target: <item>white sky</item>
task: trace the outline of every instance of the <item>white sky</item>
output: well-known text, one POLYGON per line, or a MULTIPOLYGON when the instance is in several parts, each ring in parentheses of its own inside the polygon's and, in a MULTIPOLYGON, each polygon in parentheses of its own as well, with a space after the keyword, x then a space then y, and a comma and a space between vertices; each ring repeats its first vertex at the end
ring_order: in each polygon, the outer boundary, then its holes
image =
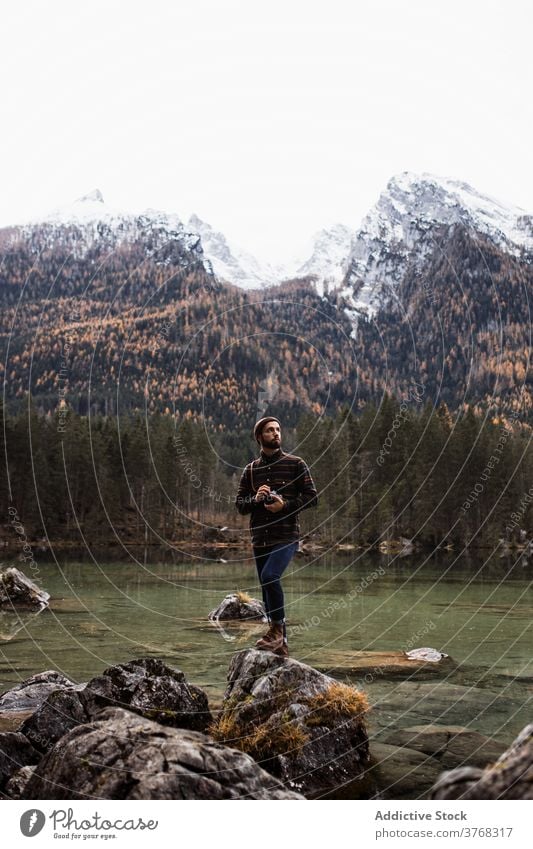
POLYGON ((319 2, 231 0, 66 2, 18 0, 2 6, 0 60, 2 134, 0 138, 0 225, 15 223, 68 202, 98 187, 110 205, 133 210, 150 206, 178 213, 185 220, 193 211, 260 258, 281 262, 305 253, 307 241, 314 231, 337 221, 356 227, 392 175, 403 170, 426 171, 462 179, 484 192, 533 212, 533 172, 530 166, 532 120, 531 37, 533 17, 529 0, 431 2, 427 0, 323 0, 319 2))

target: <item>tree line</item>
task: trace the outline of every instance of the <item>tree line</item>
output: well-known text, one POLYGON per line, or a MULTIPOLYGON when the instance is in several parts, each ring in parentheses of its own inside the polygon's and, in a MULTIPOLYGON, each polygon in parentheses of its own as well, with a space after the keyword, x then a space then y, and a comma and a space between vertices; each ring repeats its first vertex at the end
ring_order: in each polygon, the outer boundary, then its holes
MULTIPOLYGON (((412 384, 412 391, 399 399, 385 394, 379 406, 369 402, 361 412, 344 405, 334 417, 318 417, 309 411, 301 415, 295 427, 283 427, 283 449, 302 456, 308 464, 319 492, 319 507, 300 513, 302 532, 325 541, 370 545, 404 536, 426 546, 495 546, 500 539, 517 543, 533 536, 533 456, 529 429, 500 417, 478 417, 468 405, 453 416, 443 401, 436 407, 423 394, 421 385, 412 384)), ((90 544, 159 542, 209 538, 212 528, 228 526, 230 537, 248 541, 247 518, 238 515, 233 502, 242 469, 259 451, 248 429, 228 430, 169 415, 81 416, 73 412, 40 414, 32 401, 26 413, 13 415, 3 411, 0 500, 3 517, 16 516, 29 539, 72 540, 90 544)), ((3 539, 14 540, 8 519, 3 525, 3 539)))

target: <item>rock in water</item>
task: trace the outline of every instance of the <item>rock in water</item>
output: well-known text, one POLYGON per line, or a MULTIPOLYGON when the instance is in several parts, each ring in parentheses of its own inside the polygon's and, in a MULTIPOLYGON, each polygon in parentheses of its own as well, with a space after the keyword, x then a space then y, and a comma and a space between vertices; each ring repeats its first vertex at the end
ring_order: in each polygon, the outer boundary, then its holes
POLYGON ((510 799, 514 800, 533 799, 533 724, 529 724, 523 730, 508 750, 503 753, 498 759, 483 770, 471 767, 462 767, 442 774, 430 792, 430 799, 510 799))
POLYGON ((263 604, 258 600, 250 597, 243 593, 232 593, 227 595, 217 607, 209 613, 208 618, 211 620, 239 620, 258 619, 262 621, 267 621, 263 604))
POLYGON ((48 670, 26 679, 11 689, 0 695, 0 713, 16 711, 32 711, 37 709, 46 699, 52 691, 66 689, 79 689, 81 685, 76 684, 55 670, 48 670))
POLYGON ((38 709, 23 724, 20 729, 36 748, 46 752, 66 733, 75 727, 91 721, 102 708, 109 706, 122 707, 166 725, 200 731, 205 729, 212 719, 206 693, 200 688, 188 683, 183 672, 172 668, 155 658, 141 658, 122 665, 111 666, 100 675, 87 683, 79 692, 65 691, 51 693, 38 709))
POLYGON ((421 648, 417 648, 406 652, 407 658, 411 660, 419 660, 431 663, 440 663, 443 659, 448 657, 448 655, 430 647, 425 647, 421 648))
POLYGON ((199 731, 203 731, 212 720, 206 693, 200 688, 187 682, 184 672, 167 665, 158 659, 149 657, 134 660, 128 663, 109 667, 101 675, 89 681, 83 693, 83 701, 86 709, 91 716, 103 707, 112 705, 124 707, 162 724, 199 731))
POLYGON ((24 799, 299 799, 299 795, 284 789, 280 782, 263 770, 246 754, 215 742, 200 732, 165 727, 118 708, 106 708, 95 721, 68 732, 40 762, 26 785, 24 799))
POLYGON ((236 653, 231 660, 222 710, 210 730, 215 737, 248 752, 262 766, 290 787, 310 797, 329 792, 342 785, 360 778, 369 759, 368 740, 365 724, 365 715, 368 705, 364 694, 296 660, 281 658, 270 652, 250 649, 236 653))
POLYGON ((419 751, 438 759, 441 772, 443 768, 451 768, 465 765, 483 767, 497 759, 505 749, 505 745, 498 741, 487 737, 478 732, 462 726, 450 726, 435 724, 427 724, 405 728, 395 728, 393 732, 384 738, 384 742, 400 747, 405 747, 419 751))
POLYGON ((5 608, 16 607, 42 608, 48 605, 50 595, 42 590, 32 581, 25 575, 15 567, 8 567, 7 569, 0 571, 0 606, 5 608))
POLYGON ((27 629, 30 625, 42 612, 46 608, 39 608, 23 611, 20 609, 5 609, 0 609, 0 642, 6 642, 11 641, 19 632, 27 629))

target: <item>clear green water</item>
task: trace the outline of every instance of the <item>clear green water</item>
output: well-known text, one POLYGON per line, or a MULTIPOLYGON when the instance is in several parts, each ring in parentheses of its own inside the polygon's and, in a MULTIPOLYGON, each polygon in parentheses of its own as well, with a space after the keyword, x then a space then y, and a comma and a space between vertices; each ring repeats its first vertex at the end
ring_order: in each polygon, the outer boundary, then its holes
MULTIPOLYGON (((533 690, 532 635, 533 590, 531 564, 524 559, 463 560, 455 564, 451 555, 425 561, 420 555, 398 559, 357 553, 349 556, 319 555, 317 559, 297 557, 283 578, 292 657, 313 665, 328 664, 328 655, 337 650, 393 650, 429 646, 448 653, 458 665, 448 676, 402 681, 379 676, 356 682, 365 687, 374 706, 373 734, 395 725, 407 726, 427 722, 466 725, 509 742, 531 719, 530 701, 533 690)), ((228 665, 233 651, 252 646, 265 627, 259 624, 232 624, 220 630, 206 620, 208 612, 230 591, 244 590, 260 598, 253 560, 226 551, 227 564, 192 557, 186 562, 164 563, 149 555, 147 566, 97 557, 97 563, 76 561, 64 555, 58 564, 39 561, 41 584, 52 595, 51 608, 37 615, 0 613, 0 692, 39 671, 54 668, 81 683, 113 664, 148 655, 157 656, 184 671, 190 681, 206 689, 214 705, 222 698, 228 665)))

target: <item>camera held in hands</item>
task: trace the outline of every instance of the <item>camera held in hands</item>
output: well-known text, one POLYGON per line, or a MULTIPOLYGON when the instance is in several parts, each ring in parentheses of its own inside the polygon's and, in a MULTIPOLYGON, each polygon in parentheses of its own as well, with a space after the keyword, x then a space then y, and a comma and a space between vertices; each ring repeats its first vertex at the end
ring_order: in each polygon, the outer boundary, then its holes
POLYGON ((277 495, 276 491, 272 488, 269 493, 265 496, 264 500, 264 504, 271 504, 275 502, 276 500, 273 496, 277 495))

